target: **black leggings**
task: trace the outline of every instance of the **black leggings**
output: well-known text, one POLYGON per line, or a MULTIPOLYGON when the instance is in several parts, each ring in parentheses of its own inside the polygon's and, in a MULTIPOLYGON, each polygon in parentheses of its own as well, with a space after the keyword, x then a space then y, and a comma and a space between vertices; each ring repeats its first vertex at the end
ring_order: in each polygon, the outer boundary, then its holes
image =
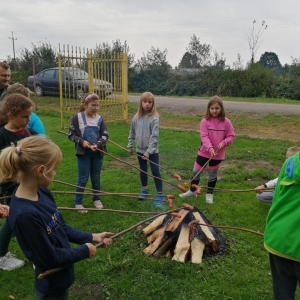
MULTIPOLYGON (((208 182, 208 186, 207 193, 213 193, 213 189, 216 185, 217 181, 217 174, 219 166, 222 161, 223 160, 217 160, 211 159, 208 164, 208 176, 209 174, 208 182)), ((198 185, 200 181, 200 173, 199 173, 203 168, 203 167, 207 162, 210 159, 205 157, 197 155, 196 161, 195 161, 192 173, 192 178, 191 185, 194 184, 198 185)), ((197 189, 190 187, 190 190, 194 192, 197 189)))
MULTIPOLYGON (((160 180, 161 176, 159 168, 159 153, 154 153, 156 154, 150 154, 149 156, 151 172, 153 176, 157 177, 159 178, 154 178, 154 180, 157 192, 162 192, 162 181, 160 180), (150 162, 154 162, 156 164, 154 164, 150 162)), ((142 186, 147 186, 148 184, 148 176, 145 172, 147 172, 148 168, 148 161, 141 158, 142 157, 139 157, 144 155, 141 153, 136 153, 140 156, 138 156, 138 160, 140 168, 144 172, 140 172, 140 178, 142 186)))

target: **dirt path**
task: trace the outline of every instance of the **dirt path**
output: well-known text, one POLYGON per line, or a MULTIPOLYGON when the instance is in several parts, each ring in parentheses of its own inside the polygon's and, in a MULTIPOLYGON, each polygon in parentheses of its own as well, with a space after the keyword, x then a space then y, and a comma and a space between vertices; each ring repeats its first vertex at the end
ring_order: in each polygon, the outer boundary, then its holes
MULTIPOLYGON (((296 123, 291 126, 282 122, 276 126, 266 128, 265 126, 257 126, 257 120, 262 118, 266 115, 271 113, 288 117, 292 115, 296 115, 300 114, 300 105, 283 104, 261 103, 244 102, 228 101, 224 101, 224 104, 227 116, 233 121, 238 115, 239 117, 235 125, 235 131, 236 135, 242 135, 257 138, 269 138, 289 141, 298 146, 300 140, 300 136, 299 132, 300 124, 296 123), (243 124, 243 126, 239 126, 238 122, 242 120, 241 116, 245 116, 247 119, 252 121, 252 124, 243 124)), ((173 128, 199 131, 199 122, 206 111, 208 100, 202 99, 179 98, 163 97, 156 97, 155 100, 160 112, 173 113, 171 114, 178 115, 195 116, 194 120, 186 121, 179 118, 176 120, 161 119, 161 127, 173 128)), ((129 96, 129 102, 138 102, 140 97, 138 96, 129 96)))
MULTIPOLYGON (((235 112, 236 114, 243 113, 252 112, 250 113, 266 114, 271 113, 288 115, 295 114, 300 114, 300 105, 284 104, 260 103, 246 102, 224 101, 224 105, 227 112, 235 112)), ((163 108, 164 111, 177 113, 189 115, 201 114, 205 111, 207 106, 208 100, 202 99, 179 98, 163 97, 155 97, 155 100, 157 107, 163 108)), ((128 96, 130 102, 138 102, 140 97, 138 96, 128 96)))

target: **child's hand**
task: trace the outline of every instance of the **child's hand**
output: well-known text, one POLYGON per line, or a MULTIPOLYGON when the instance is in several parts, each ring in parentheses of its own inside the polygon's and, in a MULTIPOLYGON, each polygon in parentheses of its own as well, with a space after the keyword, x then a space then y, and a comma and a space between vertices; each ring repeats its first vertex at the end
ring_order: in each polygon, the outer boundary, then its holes
POLYGON ((213 148, 210 152, 211 158, 215 156, 216 154, 213 148))
POLYGON ((97 145, 90 145, 90 147, 89 148, 93 151, 97 151, 98 148, 97 145))
POLYGON ((253 190, 258 194, 264 193, 263 192, 263 191, 265 188, 265 186, 263 185, 261 185, 257 187, 253 190))
POLYGON ((0 218, 4 218, 8 216, 9 214, 9 206, 5 205, 1 205, 0 203, 0 218))
POLYGON ((144 155, 142 157, 143 160, 148 160, 148 157, 144 155))
POLYGON ((103 242, 104 243, 103 247, 104 247, 111 244, 112 243, 112 239, 108 238, 113 235, 115 234, 111 232, 103 232, 101 233, 96 233, 92 234, 93 238, 93 242, 99 243, 103 242))
POLYGON ((82 145, 84 148, 90 148, 90 143, 88 141, 84 141, 82 145))
POLYGON ((222 149, 224 146, 222 141, 221 143, 218 144, 220 145, 218 145, 217 149, 222 149))
POLYGON ((89 258, 91 258, 95 256, 97 249, 94 245, 90 243, 86 243, 87 247, 88 245, 89 251, 89 258))

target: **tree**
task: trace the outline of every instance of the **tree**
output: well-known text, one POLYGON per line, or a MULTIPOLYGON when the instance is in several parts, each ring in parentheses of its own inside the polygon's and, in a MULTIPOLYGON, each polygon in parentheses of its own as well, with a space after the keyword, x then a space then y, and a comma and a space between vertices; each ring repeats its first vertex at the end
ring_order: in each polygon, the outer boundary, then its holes
POLYGON ((104 42, 100 44, 97 44, 93 53, 93 57, 101 57, 101 56, 109 58, 115 53, 119 54, 124 53, 126 53, 128 58, 128 66, 129 68, 133 66, 134 64, 134 54, 130 54, 130 49, 126 41, 125 41, 123 45, 119 38, 114 41, 113 40, 111 46, 108 42, 104 42))
POLYGON ((251 57, 250 64, 252 64, 254 63, 256 54, 260 44, 260 39, 262 35, 263 31, 263 30, 267 29, 267 24, 266 26, 264 19, 259 29, 258 30, 256 29, 255 28, 256 21, 254 19, 253 23, 252 28, 250 31, 247 36, 249 48, 251 53, 251 57))
POLYGON ((243 70, 244 66, 243 65, 243 61, 245 61, 241 59, 241 55, 238 53, 237 57, 237 61, 234 61, 233 64, 233 70, 243 70))
POLYGON ((282 67, 278 57, 276 53, 272 52, 265 52, 265 53, 261 55, 259 62, 259 64, 260 64, 265 67, 271 69, 281 69, 282 67))
POLYGON ((195 68, 199 68, 198 60, 196 55, 194 54, 193 56, 191 53, 187 52, 186 51, 182 58, 178 66, 179 69, 187 68, 188 69, 195 68))
POLYGON ((54 67, 58 65, 58 55, 54 48, 52 47, 50 43, 41 43, 38 45, 32 44, 32 51, 26 48, 18 50, 19 59, 18 60, 19 67, 23 74, 28 76, 33 74, 32 61, 34 57, 35 67, 35 72, 37 73, 47 68, 54 67))
POLYGON ((193 55, 196 55, 197 59, 197 63, 198 63, 200 67, 205 67, 210 65, 211 59, 211 53, 212 49, 210 45, 208 44, 201 44, 200 40, 194 33, 189 43, 188 47, 186 48, 187 52, 188 52, 193 55))
POLYGON ((168 52, 166 48, 164 51, 159 50, 159 48, 156 49, 152 46, 150 50, 149 50, 145 56, 144 52, 143 55, 141 59, 137 61, 137 66, 141 69, 145 70, 150 69, 154 67, 162 67, 171 68, 171 67, 168 63, 166 57, 168 52))

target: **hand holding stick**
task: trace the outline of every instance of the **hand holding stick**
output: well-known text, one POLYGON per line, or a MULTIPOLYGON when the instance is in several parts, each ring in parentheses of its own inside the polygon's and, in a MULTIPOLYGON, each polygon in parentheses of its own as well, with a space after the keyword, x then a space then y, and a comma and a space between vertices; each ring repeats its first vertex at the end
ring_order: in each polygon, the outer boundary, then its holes
MULTIPOLYGON (((114 235, 109 238, 112 239, 113 239, 122 235, 134 229, 143 224, 156 218, 161 215, 167 214, 168 213, 172 213, 177 211, 183 207, 180 207, 169 211, 160 213, 146 219, 114 235)), ((62 267, 61 267, 48 270, 38 275, 37 279, 42 279, 48 276, 58 272, 66 267, 66 266, 62 267)), ((97 248, 101 247, 105 244, 102 242, 94 246, 97 248)))

